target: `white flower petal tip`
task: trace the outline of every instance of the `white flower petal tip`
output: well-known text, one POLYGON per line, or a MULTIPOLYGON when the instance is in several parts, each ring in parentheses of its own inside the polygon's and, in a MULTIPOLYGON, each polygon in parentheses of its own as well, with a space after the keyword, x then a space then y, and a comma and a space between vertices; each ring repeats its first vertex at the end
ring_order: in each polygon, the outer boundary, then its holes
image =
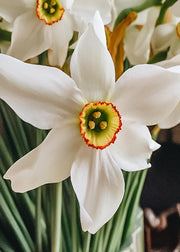
POLYGON ((87 213, 85 209, 81 206, 80 209, 80 216, 82 229, 84 232, 89 231, 89 229, 92 225, 92 220, 88 214, 87 213))
POLYGON ((151 148, 149 149, 153 151, 151 152, 155 151, 161 147, 161 145, 155 141, 152 140, 149 147, 151 148))
POLYGON ((95 13, 92 25, 94 29, 96 34, 104 46, 107 47, 106 38, 104 26, 102 19, 100 15, 99 11, 95 11, 97 12, 95 13))
MULTIPOLYGON (((12 190, 17 193, 24 193, 30 190, 32 190, 35 188, 30 188, 26 186, 26 181, 23 180, 23 178, 16 178, 13 176, 11 176, 11 172, 7 171, 3 177, 4 179, 9 180, 10 180, 11 184, 12 190), (20 187, 18 186, 19 184, 20 182, 20 187)), ((29 174, 25 172, 24 174, 23 172, 23 175, 28 177, 29 175, 29 174)))
POLYGON ((59 69, 50 67, 25 63, 10 56, 0 54, 0 98, 4 100, 17 113, 20 118, 36 127, 43 129, 50 129, 54 127, 58 127, 63 119, 69 114, 70 118, 76 113, 78 118, 79 111, 83 103, 81 93, 72 79, 59 69))
POLYGON ((5 179, 10 179, 12 183, 12 187, 14 191, 19 192, 25 192, 33 189, 45 184, 52 183, 56 183, 62 181, 70 176, 70 172, 73 161, 79 148, 81 144, 81 140, 78 129, 72 126, 74 124, 71 122, 67 123, 62 123, 60 128, 51 130, 43 142, 37 147, 17 161, 11 166, 4 176, 5 179))
POLYGON ((113 102, 119 110, 120 114, 125 116, 130 119, 145 125, 153 125, 157 124, 166 118, 170 114, 173 112, 179 102, 180 92, 180 68, 172 69, 167 69, 154 65, 145 64, 147 65, 138 65, 131 68, 126 71, 117 81, 115 92, 112 97, 113 102))
MULTIPOLYGON (((89 25, 87 29, 79 39, 76 47, 71 59, 70 68, 72 78, 74 79, 77 85, 82 91, 87 101, 105 101, 109 95, 110 91, 115 83, 115 74, 114 65, 110 54, 105 46, 102 46, 102 42, 97 35, 93 25, 89 25)), ((104 33, 104 26, 103 29, 100 33, 104 33)))
POLYGON ((72 184, 77 196, 80 205, 81 213, 81 220, 82 226, 84 231, 87 231, 93 234, 97 232, 106 222, 110 220, 117 210, 123 198, 125 188, 123 175, 119 167, 119 164, 112 158, 111 154, 108 150, 108 148, 102 151, 93 149, 86 146, 82 146, 77 155, 75 161, 72 166, 71 173, 71 178, 72 184))

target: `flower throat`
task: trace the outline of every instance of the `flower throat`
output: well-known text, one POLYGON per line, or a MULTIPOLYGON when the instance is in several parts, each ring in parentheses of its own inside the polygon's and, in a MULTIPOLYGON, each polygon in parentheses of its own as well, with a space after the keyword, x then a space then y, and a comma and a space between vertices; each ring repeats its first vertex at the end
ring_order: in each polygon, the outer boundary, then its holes
POLYGON ((47 25, 51 25, 56 22, 57 22, 62 19, 63 15, 65 11, 65 10, 61 4, 58 0, 37 0, 36 13, 39 19, 44 21, 47 25))

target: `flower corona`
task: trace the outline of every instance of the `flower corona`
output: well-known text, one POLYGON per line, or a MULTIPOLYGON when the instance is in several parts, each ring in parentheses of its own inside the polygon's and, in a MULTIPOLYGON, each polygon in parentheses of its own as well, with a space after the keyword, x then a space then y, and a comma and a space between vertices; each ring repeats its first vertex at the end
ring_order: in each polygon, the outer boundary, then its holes
POLYGON ((83 137, 87 145, 97 149, 103 149, 105 148, 115 141, 116 137, 117 132, 118 133, 122 126, 121 117, 115 106, 114 107, 112 103, 100 102, 95 102, 97 103, 90 102, 84 106, 79 116, 80 122, 80 133, 83 137))
POLYGON ((44 20, 47 25, 51 25, 56 22, 57 22, 62 19, 63 15, 65 10, 61 4, 58 0, 37 0, 36 12, 38 17, 40 20, 44 20))
POLYGON ((180 22, 179 22, 176 27, 176 33, 179 38, 180 38, 180 22))

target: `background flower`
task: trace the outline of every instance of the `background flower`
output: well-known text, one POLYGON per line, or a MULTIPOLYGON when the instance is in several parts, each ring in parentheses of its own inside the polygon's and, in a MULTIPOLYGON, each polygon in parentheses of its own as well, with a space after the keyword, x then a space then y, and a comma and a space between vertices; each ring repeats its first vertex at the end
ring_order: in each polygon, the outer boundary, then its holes
POLYGON ((87 0, 85 5, 81 0, 63 0, 59 2, 58 0, 47 1, 41 0, 28 0, 30 1, 20 0, 15 5, 13 0, 0 0, 1 9, 0 11, 0 15, 6 20, 13 23, 13 29, 11 45, 8 51, 8 54, 24 61, 38 55, 48 49, 50 49, 48 54, 50 65, 57 65, 62 66, 67 56, 68 45, 73 35, 73 31, 76 30, 82 32, 87 24, 93 17, 96 10, 99 10, 103 17, 104 23, 110 22, 111 15, 110 0, 91 1, 87 0), (58 14, 58 9, 50 14, 48 14, 49 9, 44 8, 45 3, 48 5, 60 3, 65 12, 58 14))

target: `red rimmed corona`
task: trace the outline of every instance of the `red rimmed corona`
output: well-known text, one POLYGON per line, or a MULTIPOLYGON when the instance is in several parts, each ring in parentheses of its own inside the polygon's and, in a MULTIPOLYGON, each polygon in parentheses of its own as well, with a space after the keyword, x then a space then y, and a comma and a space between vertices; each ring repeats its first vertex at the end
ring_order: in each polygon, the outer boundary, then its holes
POLYGON ((62 19, 63 15, 65 11, 65 10, 61 4, 58 0, 37 0, 36 12, 39 19, 45 21, 45 22, 47 25, 51 25, 56 22, 57 22, 62 19))
POLYGON ((180 38, 180 21, 176 26, 176 33, 179 38, 180 38))
POLYGON ((115 141, 116 137, 116 135, 121 129, 122 124, 121 119, 121 117, 118 111, 115 106, 111 103, 101 102, 90 102, 84 106, 79 116, 80 124, 80 133, 83 137, 87 145, 97 149, 103 149, 105 148, 115 141))

